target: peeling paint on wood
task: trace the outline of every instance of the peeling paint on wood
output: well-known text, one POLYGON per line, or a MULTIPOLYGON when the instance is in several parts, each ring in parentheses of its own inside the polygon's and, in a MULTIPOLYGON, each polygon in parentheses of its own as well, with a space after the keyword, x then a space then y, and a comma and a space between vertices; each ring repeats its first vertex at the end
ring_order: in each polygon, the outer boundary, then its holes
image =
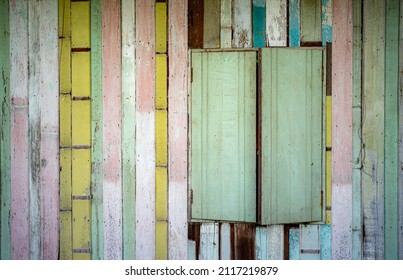
POLYGON ((200 245, 199 260, 219 260, 219 223, 202 223, 200 229, 200 245))
POLYGON ((322 46, 326 46, 327 43, 332 42, 332 6, 333 0, 321 0, 322 2, 322 18, 321 16, 322 22, 322 46))
POLYGON ((319 225, 300 225, 300 259, 303 260, 319 260, 320 258, 320 242, 319 229, 319 225))
POLYGON ((299 227, 291 227, 289 231, 289 260, 299 260, 300 258, 300 231, 299 227))
POLYGON ((251 1, 237 0, 233 0, 233 41, 232 45, 236 48, 245 48, 252 47, 252 10, 251 1))
POLYGON ((272 225, 267 227, 268 231, 268 259, 271 260, 283 260, 284 258, 284 225, 272 225))
POLYGON ((321 18, 322 18, 321 0, 301 0, 301 42, 322 42, 322 22, 321 18))
POLYGON ((331 250, 332 252, 331 243, 331 239, 332 241, 331 234, 331 225, 327 224, 325 225, 321 225, 319 226, 320 234, 320 259, 323 260, 331 260, 331 250))
POLYGON ((221 48, 231 48, 232 38, 232 0, 221 0, 221 18, 220 23, 221 21, 220 38, 220 44, 221 48))
POLYGON ((265 47, 266 45, 266 0, 253 0, 253 12, 252 16, 253 20, 253 47, 265 47))
POLYGON ((268 47, 279 46, 287 46, 287 0, 266 0, 266 35, 268 39, 268 47))

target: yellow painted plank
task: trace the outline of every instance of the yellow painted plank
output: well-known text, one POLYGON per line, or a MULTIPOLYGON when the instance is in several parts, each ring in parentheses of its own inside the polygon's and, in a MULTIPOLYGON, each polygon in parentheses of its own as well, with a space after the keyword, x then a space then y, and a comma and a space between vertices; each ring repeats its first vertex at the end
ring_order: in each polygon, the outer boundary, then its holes
POLYGON ((82 249, 89 250, 91 247, 91 228, 90 224, 91 218, 91 200, 73 200, 73 206, 72 210, 73 218, 73 249, 82 249))
POLYGON ((71 42, 70 38, 66 38, 62 39, 59 39, 59 48, 60 70, 60 92, 63 93, 70 93, 71 91, 71 42))
POLYGON ((59 0, 59 38, 65 38, 70 37, 70 0, 59 0))
POLYGON ((165 167, 157 167, 156 170, 156 219, 167 219, 167 168, 165 167))
POLYGON ((156 161, 157 165, 166 165, 167 163, 167 111, 165 110, 156 110, 156 161))
POLYGON ((85 2, 71 2, 71 28, 72 48, 90 48, 90 1, 85 2))
POLYGON ((167 240, 167 222, 161 221, 157 221, 156 224, 156 259, 159 260, 166 260, 167 258, 168 247, 167 240))
POLYGON ((72 192, 71 179, 71 152, 70 148, 63 148, 61 149, 60 150, 60 209, 64 210, 68 210, 71 209, 71 196, 72 192))
POLYGON ((71 145, 71 96, 69 95, 60 95, 60 106, 59 110, 60 118, 60 146, 66 147, 71 145))
POLYGON ((72 234, 71 211, 61 211, 60 214, 60 259, 63 260, 71 260, 72 258, 72 234))
POLYGON ((73 253, 73 259, 76 260, 91 260, 91 254, 87 253, 73 253))
POLYGON ((72 152, 72 196, 90 196, 91 171, 91 149, 73 149, 72 152))
POLYGON ((163 53, 167 51, 167 10, 166 3, 158 2, 156 4, 156 52, 159 53, 163 53))
POLYGON ((165 54, 157 54, 156 57, 156 108, 160 108, 165 109, 167 108, 167 55, 165 54))
MULTIPOLYGON (((326 206, 330 206, 331 208, 332 202, 331 196, 332 190, 332 151, 326 151, 326 191, 325 189, 326 195, 326 206)), ((327 147, 331 148, 332 144, 332 110, 331 112, 332 104, 332 97, 330 96, 326 96, 326 147, 327 147)), ((326 214, 325 216, 326 222, 327 224, 331 224, 331 210, 326 210, 326 214)))
POLYGON ((332 97, 330 96, 326 96, 326 145, 327 147, 331 147, 332 145, 332 97))
POLYGON ((73 100, 72 103, 72 142, 73 146, 76 145, 90 145, 91 141, 91 124, 90 120, 91 116, 91 105, 90 100, 73 100))
POLYGON ((90 52, 73 52, 72 55, 72 95, 75 96, 85 97, 89 97, 91 88, 90 85, 91 70, 90 65, 90 52))

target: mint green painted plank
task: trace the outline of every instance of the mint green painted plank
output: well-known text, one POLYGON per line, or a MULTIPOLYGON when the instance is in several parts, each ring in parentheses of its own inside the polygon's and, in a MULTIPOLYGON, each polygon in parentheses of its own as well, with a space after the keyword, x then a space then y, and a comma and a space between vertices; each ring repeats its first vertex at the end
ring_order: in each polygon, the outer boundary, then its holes
POLYGON ((331 245, 332 241, 331 236, 331 225, 329 224, 321 224, 319 229, 320 231, 320 259, 323 260, 331 260, 332 253, 331 252, 331 245))
POLYGON ((0 0, 0 44, 1 48, 0 57, 0 71, 1 75, 0 80, 0 104, 1 108, 0 115, 0 259, 11 259, 11 232, 10 228, 11 194, 11 171, 10 167, 11 163, 10 150, 10 75, 10 37, 9 14, 9 0, 0 0))
POLYGON ((332 42, 332 4, 333 0, 321 0, 322 2, 322 46, 326 46, 327 43, 332 42))
POLYGON ((353 78, 353 144, 352 150, 353 154, 353 166, 352 189, 352 259, 358 260, 362 259, 362 211, 361 207, 362 203, 361 194, 361 178, 362 156, 361 150, 362 144, 361 107, 361 82, 362 84, 361 73, 362 45, 362 0, 354 0, 353 5, 353 78))
POLYGON ((102 0, 93 0, 91 3, 91 99, 91 122, 92 138, 91 142, 92 146, 92 177, 91 181, 92 199, 92 220, 91 224, 92 232, 92 259, 97 260, 103 259, 104 254, 103 251, 103 181, 103 140, 102 95, 102 0))
POLYGON ((300 229, 297 227, 292 227, 294 228, 290 228, 289 235, 289 260, 299 260, 300 258, 300 229))
POLYGON ((398 120, 398 85, 399 67, 398 63, 399 57, 399 0, 386 0, 386 28, 385 65, 385 245, 385 260, 398 259, 398 199, 397 195, 398 191, 398 131, 399 127, 398 120))
POLYGON ((256 112, 256 51, 244 51, 242 52, 193 52, 192 57, 193 81, 191 86, 192 122, 191 173, 193 194, 192 219, 200 219, 228 221, 239 221, 256 222, 256 216, 256 112))
POLYGON ((303 260, 319 260, 320 258, 320 242, 319 229, 320 225, 300 225, 300 259, 303 260))
POLYGON ((232 42, 232 0, 221 0, 221 16, 220 23, 221 21, 220 38, 220 44, 221 48, 231 48, 232 42))
POLYGON ((325 91, 323 90, 322 67, 324 50, 320 48, 312 49, 262 49, 262 167, 262 207, 261 212, 263 224, 274 224, 322 221, 321 193, 324 187, 323 160, 324 151, 322 124, 324 113, 323 102, 325 91))
MULTIPOLYGON (((399 259, 402 260, 403 258, 403 241, 402 243, 403 237, 403 131, 402 127, 403 121, 403 55, 401 55, 403 52, 403 37, 401 34, 399 37, 399 172, 398 176, 399 188, 399 193, 398 197, 399 201, 399 259)), ((403 1, 400 1, 400 32, 403 32, 403 1)))
POLYGON ((321 0, 301 0, 301 42, 321 42, 322 38, 322 21, 321 0))
POLYGON ((135 98, 135 90, 136 86, 135 81, 135 1, 129 0, 123 0, 122 3, 122 146, 123 150, 122 155, 122 169, 123 199, 123 259, 135 259, 136 216, 135 209, 135 147, 134 143, 135 135, 135 113, 136 109, 135 98))

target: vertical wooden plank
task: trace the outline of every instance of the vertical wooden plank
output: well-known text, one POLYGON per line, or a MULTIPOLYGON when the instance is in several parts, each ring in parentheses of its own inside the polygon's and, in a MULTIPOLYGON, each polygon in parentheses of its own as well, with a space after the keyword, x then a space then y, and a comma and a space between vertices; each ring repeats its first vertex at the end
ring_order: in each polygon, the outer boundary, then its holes
MULTIPOLYGON (((90 100, 73 100, 71 103, 71 122, 72 126, 71 127, 72 143, 73 147, 82 145, 89 146, 91 141, 91 131, 90 127, 91 109, 91 105, 90 100)), ((74 83, 73 86, 74 88, 74 83)))
POLYGON ((72 95, 74 97, 89 97, 91 92, 91 82, 90 77, 91 79, 90 52, 88 51, 80 51, 78 52, 73 52, 71 57, 72 63, 72 95))
POLYGON ((61 148, 60 151, 60 227, 59 231, 60 237, 60 260, 67 260, 72 259, 72 249, 73 251, 72 242, 72 217, 71 213, 72 205, 71 199, 72 195, 72 176, 72 165, 71 148, 70 147, 66 148, 61 148))
POLYGON ((384 131, 385 125, 384 120, 385 104, 384 100, 385 72, 385 1, 365 1, 363 8, 363 90, 364 117, 363 120, 363 150, 364 156, 363 160, 362 177, 363 221, 364 230, 363 259, 384 259, 384 165, 384 131))
POLYGON ((168 100, 167 99, 167 76, 168 72, 167 65, 167 55, 165 54, 156 54, 156 108, 159 109, 166 109, 168 100))
MULTIPOLYGON (((309 43, 316 42, 322 42, 322 8, 321 10, 322 5, 321 0, 301 0, 301 42, 306 43, 311 42, 309 43)), ((318 44, 322 46, 322 43, 318 44)))
POLYGON ((220 35, 220 44, 221 48, 229 48, 231 47, 232 37, 232 0, 221 0, 221 17, 220 24, 221 22, 220 35))
POLYGON ((90 34, 90 1, 71 1, 71 41, 73 49, 80 48, 89 48, 91 43, 90 34))
POLYGON ((156 148, 155 146, 156 152, 156 164, 161 166, 162 165, 166 166, 167 162, 167 128, 167 111, 165 110, 156 110, 156 144, 155 142, 156 148))
POLYGON ((220 3, 221 0, 204 0, 204 16, 203 39, 203 48, 220 48, 220 10, 221 12, 220 3))
POLYGON ((300 259, 303 260, 319 260, 320 258, 320 246, 319 225, 300 225, 300 259))
POLYGON ((399 192, 398 196, 399 210, 399 217, 398 215, 399 223, 399 259, 402 260, 403 258, 403 205, 403 131, 402 127, 403 121, 403 38, 402 34, 403 28, 403 1, 400 1, 400 21, 399 26, 400 30, 399 37, 399 101, 399 143, 399 171, 398 176, 399 192))
POLYGON ((195 241, 191 240, 188 240, 187 254, 188 258, 186 259, 191 260, 196 260, 196 245, 195 241))
POLYGON ((266 45, 266 0, 253 0, 253 47, 265 47, 266 45))
POLYGON ((219 234, 220 240, 220 259, 223 260, 230 260, 231 254, 231 247, 230 224, 228 223, 224 223, 220 224, 220 230, 219 234))
POLYGON ((322 45, 325 47, 327 43, 332 42, 332 6, 333 0, 321 0, 322 2, 322 45))
POLYGON ((299 260, 300 258, 300 229, 297 227, 291 227, 289 233, 289 260, 299 260))
POLYGON ((289 12, 289 46, 292 47, 299 47, 300 45, 300 39, 301 33, 300 26, 301 22, 300 13, 300 0, 289 0, 289 8, 288 6, 289 12))
POLYGON ((168 254, 168 249, 167 228, 167 224, 169 224, 165 221, 157 221, 156 224, 156 251, 155 256, 156 260, 167 260, 168 254))
POLYGON ((253 260, 255 257, 255 240, 254 242, 255 234, 255 224, 248 224, 245 223, 241 224, 234 224, 234 234, 233 255, 235 260, 253 260))
POLYGON ((351 234, 352 208, 352 132, 351 126, 352 124, 352 17, 352 1, 335 1, 333 4, 333 20, 332 71, 333 75, 332 82, 332 151, 333 153, 332 172, 332 259, 351 259, 352 243, 351 234))
POLYGON ((169 160, 168 167, 168 185, 169 208, 168 217, 176 217, 169 220, 168 231, 168 259, 187 259, 187 203, 188 199, 187 192, 187 138, 188 134, 187 119, 187 84, 188 80, 187 73, 187 18, 187 0, 168 1, 168 26, 169 30, 168 47, 168 56, 177 58, 169 60, 169 81, 168 94, 169 98, 168 103, 169 110, 168 115, 169 124, 168 133, 168 156, 169 160))
POLYGON ((163 2, 158 2, 155 4, 156 10, 156 36, 155 41, 156 39, 155 51, 158 53, 165 53, 167 50, 167 4, 163 2))
MULTIPOLYGON (((102 91, 103 95, 103 159, 104 161, 103 178, 104 248, 104 259, 122 259, 122 197, 121 140, 121 77, 121 12, 120 1, 116 0, 110 1, 104 0, 102 3, 102 19, 103 27, 102 31, 103 45, 102 53, 103 69, 102 91)), ((145 21, 143 24, 148 25, 145 21)))
POLYGON ((122 0, 122 7, 122 177, 123 199, 123 259, 135 259, 136 255, 135 248, 136 250, 136 231, 135 179, 135 144, 134 139, 136 139, 135 130, 136 95, 135 91, 136 87, 136 82, 135 77, 136 73, 135 66, 136 62, 135 53, 135 1, 129 0, 122 0))
POLYGON ((136 214, 136 253, 137 259, 155 259, 155 1, 148 0, 146 1, 136 1, 136 42, 137 42, 136 55, 136 135, 142 135, 136 138, 136 214))
POLYGON ((320 225, 320 229, 319 227, 320 233, 320 259, 323 260, 331 260, 331 225, 327 224, 325 225, 320 225))
POLYGON ((71 32, 71 16, 70 12, 71 2, 70 0, 59 0, 59 14, 58 12, 59 18, 59 27, 58 29, 60 38, 70 38, 71 32))
POLYGON ((60 259, 63 260, 71 260, 73 257, 73 252, 72 247, 73 249, 72 240, 72 218, 71 211, 61 211, 60 214, 60 259))
POLYGON ((284 258, 284 225, 272 225, 267 227, 268 229, 268 259, 271 260, 283 260, 284 258))
POLYGON ((69 37, 65 38, 59 39, 59 49, 60 69, 60 93, 70 94, 71 92, 71 39, 69 37))
POLYGON ((92 249, 91 247, 92 259, 96 260, 103 259, 104 255, 103 246, 103 174, 103 136, 102 97, 102 0, 92 0, 90 9, 91 11, 91 138, 91 146, 92 150, 91 154, 92 166, 91 189, 92 193, 91 226, 92 234, 91 239, 92 249))
POLYGON ((243 48, 252 47, 252 10, 251 1, 237 0, 233 0, 233 47, 238 48, 243 48))
POLYGON ((91 233, 91 227, 90 223, 91 217, 90 210, 91 212, 91 204, 89 199, 74 199, 73 195, 72 208, 72 225, 73 237, 72 241, 73 251, 73 259, 77 260, 89 258, 90 254, 91 243, 89 242, 91 233))
POLYGON ((219 258, 219 237, 218 230, 219 232, 219 227, 218 223, 203 223, 201 224, 200 233, 200 245, 199 260, 218 260, 219 258))
POLYGON ((2 74, 2 78, 0 84, 0 98, 1 102, 0 123, 0 259, 10 259, 11 247, 10 249, 11 239, 11 232, 10 227, 11 215, 11 172, 10 167, 11 163, 10 122, 10 52, 10 26, 9 5, 8 1, 0 1, 0 45, 2 46, 2 50, 0 54, 0 71, 2 74))
POLYGON ((266 0, 266 35, 268 39, 268 46, 272 47, 273 46, 287 46, 287 0, 266 0))
POLYGON ((398 74, 399 68, 398 64, 399 56, 399 1, 395 0, 388 0, 386 3, 386 19, 385 23, 386 27, 385 46, 385 141, 385 195, 385 235, 384 239, 385 253, 385 259, 389 260, 398 259, 398 200, 396 195, 398 192, 398 158, 398 131, 399 127, 398 120, 398 74))
POLYGON ((204 40, 203 38, 204 30, 203 32, 204 22, 204 0, 194 0, 192 1, 188 1, 188 44, 189 48, 199 49, 203 48, 203 44, 204 40))
POLYGON ((257 226, 256 228, 255 243, 255 259, 258 260, 267 260, 268 258, 268 227, 266 226, 257 226))

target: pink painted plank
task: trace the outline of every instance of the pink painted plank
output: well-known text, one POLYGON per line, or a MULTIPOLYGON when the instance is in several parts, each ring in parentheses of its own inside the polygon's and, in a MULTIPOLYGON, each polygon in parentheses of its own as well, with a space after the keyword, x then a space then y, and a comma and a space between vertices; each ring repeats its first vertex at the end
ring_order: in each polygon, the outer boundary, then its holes
POLYGON ((155 0, 145 0, 143 1, 136 1, 136 98, 136 200, 136 255, 137 259, 155 259, 155 0))
POLYGON ((169 68, 168 109, 169 107, 168 118, 169 122, 168 135, 168 149, 169 159, 168 168, 169 180, 168 178, 169 206, 168 253, 169 259, 187 259, 187 169, 187 138, 188 134, 187 117, 187 52, 188 37, 187 9, 187 0, 179 0, 177 1, 169 1, 168 14, 169 37, 168 42, 169 68))
POLYGON ((12 182, 11 193, 11 255, 11 259, 29 259, 29 195, 28 190, 29 186, 28 171, 28 67, 28 52, 27 47, 28 43, 27 24, 28 12, 26 2, 24 6, 23 1, 10 0, 10 47, 11 51, 10 76, 11 108, 11 178, 12 182))
POLYGON ((121 162, 121 54, 121 28, 120 23, 121 21, 120 0, 103 0, 102 5, 103 15, 102 22, 103 30, 102 28, 103 46, 102 50, 103 72, 102 86, 103 98, 103 149, 104 169, 103 184, 104 250, 104 259, 122 259, 122 193, 121 162))
POLYGON ((332 231, 332 259, 352 259, 352 147, 352 36, 353 32, 352 19, 352 0, 345 1, 333 1, 333 40, 332 59, 333 63, 332 67, 332 93, 333 97, 332 106, 332 141, 333 145, 332 149, 333 153, 332 164, 332 218, 333 222, 332 231))

